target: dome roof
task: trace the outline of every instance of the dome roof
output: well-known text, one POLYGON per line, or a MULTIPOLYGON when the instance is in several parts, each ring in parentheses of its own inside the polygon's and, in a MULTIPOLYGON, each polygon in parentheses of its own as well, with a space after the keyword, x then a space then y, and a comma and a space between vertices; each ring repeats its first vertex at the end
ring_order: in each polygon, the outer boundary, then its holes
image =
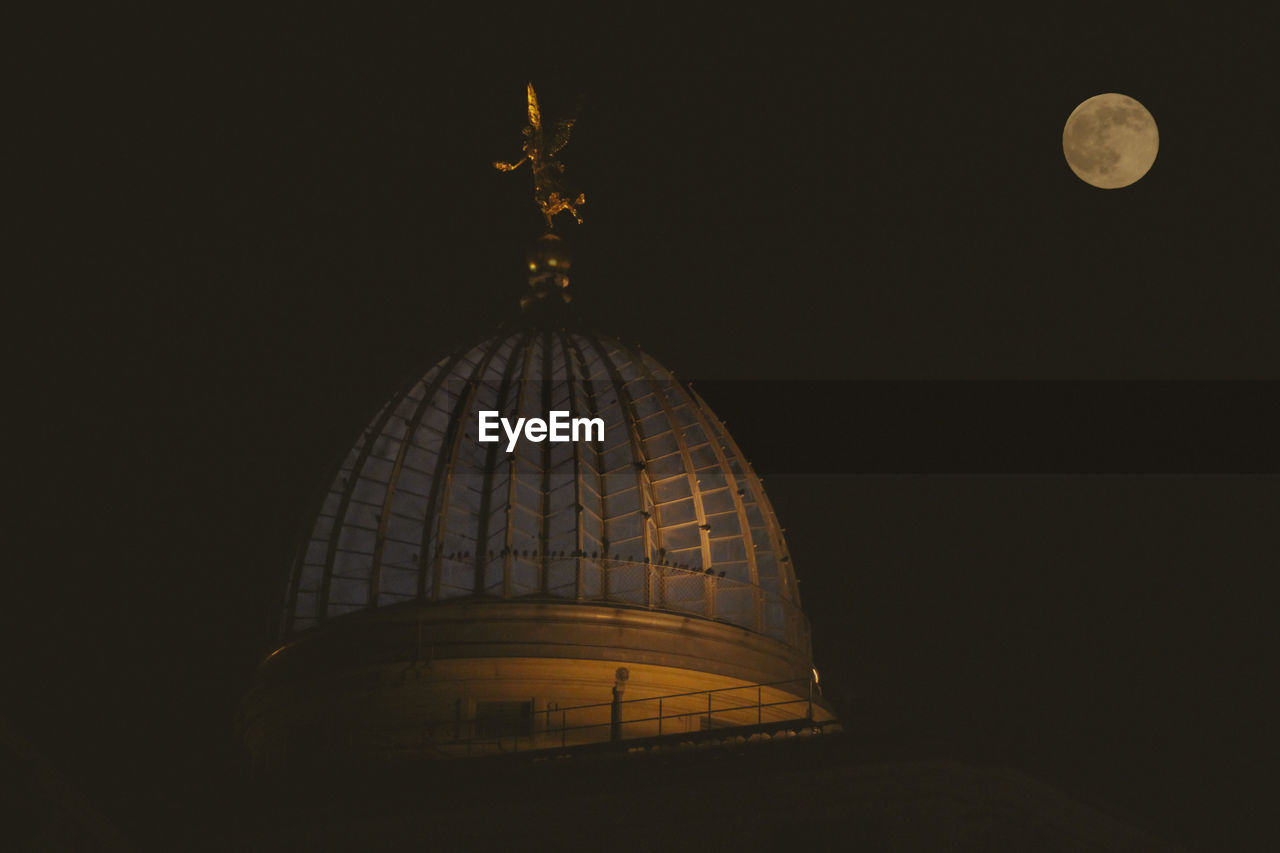
POLYGON ((346 614, 414 602, 540 600, 654 609, 728 622, 808 651, 808 635, 785 542, 759 480, 722 424, 698 395, 650 356, 620 340, 545 324, 504 329, 442 360, 385 403, 333 473, 292 572, 284 621, 286 638, 346 614), (497 410, 505 417, 545 417, 552 409, 604 420, 604 440, 563 443, 519 441, 510 453, 506 441, 478 442, 478 411, 497 410))

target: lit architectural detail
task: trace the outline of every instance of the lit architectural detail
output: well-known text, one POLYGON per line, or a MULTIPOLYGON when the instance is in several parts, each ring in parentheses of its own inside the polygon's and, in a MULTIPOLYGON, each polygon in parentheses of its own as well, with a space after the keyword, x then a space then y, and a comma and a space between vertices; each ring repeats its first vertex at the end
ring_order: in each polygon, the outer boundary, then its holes
POLYGON ((721 423, 700 398, 650 356, 622 342, 591 333, 532 326, 501 332, 442 361, 384 406, 345 457, 321 502, 307 546, 295 568, 286 622, 294 634, 341 615, 400 604, 444 602, 467 597, 617 603, 718 619, 805 648, 804 624, 782 534, 757 478, 721 423), (555 408, 604 421, 604 442, 520 443, 508 454, 503 443, 479 443, 478 410, 499 410, 516 417, 540 417, 555 408))
POLYGON ((241 729, 262 770, 316 758, 399 760, 630 738, 800 718, 830 719, 813 682, 808 633, 785 540, 759 481, 722 423, 699 397, 648 354, 612 338, 533 319, 452 354, 386 402, 334 471, 292 573, 283 618, 282 645, 260 665, 259 682, 242 707, 241 729), (605 420, 604 441, 557 444, 520 441, 512 453, 476 440, 479 409, 536 417, 554 407, 605 420), (629 672, 619 731, 614 729, 610 705, 619 667, 629 672))
POLYGON ((514 162, 494 162, 494 167, 502 171, 513 171, 527 161, 534 175, 535 200, 544 216, 548 230, 553 227, 553 216, 566 211, 582 224, 577 208, 585 203, 585 197, 580 192, 575 198, 563 188, 561 176, 565 166, 554 157, 568 142, 575 119, 558 121, 548 128, 544 127, 534 87, 531 82, 527 87, 528 125, 523 129, 524 143, 522 149, 525 156, 514 162))
MULTIPOLYGON (((547 233, 537 241, 528 258, 530 288, 519 320, 446 357, 388 398, 337 464, 315 506, 288 583, 279 647, 260 664, 257 682, 240 707, 239 727, 259 773, 283 772, 325 763, 378 763, 676 737, 694 732, 824 723, 833 718, 816 687, 807 626, 783 533, 754 472, 719 419, 695 392, 639 348, 579 326, 568 310, 570 258, 560 237, 547 233), (510 453, 503 442, 479 442, 479 411, 497 412, 506 418, 543 418, 556 409, 605 423, 602 441, 519 441, 510 453)), ((540 119, 531 86, 529 140, 540 140, 540 119)), ((537 173, 541 141, 525 150, 537 173)))

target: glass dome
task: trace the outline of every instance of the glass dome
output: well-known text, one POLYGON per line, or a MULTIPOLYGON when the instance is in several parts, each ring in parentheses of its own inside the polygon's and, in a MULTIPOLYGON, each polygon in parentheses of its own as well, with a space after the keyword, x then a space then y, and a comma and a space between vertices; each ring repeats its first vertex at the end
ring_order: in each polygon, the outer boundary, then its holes
POLYGON ((722 424, 698 395, 645 352, 612 338, 546 324, 505 329, 447 357, 385 403, 333 473, 292 573, 283 623, 285 640, 347 614, 399 605, 454 601, 546 600, 666 611, 735 624, 808 652, 808 634, 786 545, 760 482, 722 424), (604 420, 603 440, 566 443, 521 441, 508 453, 506 441, 480 443, 478 413, 488 409, 507 417, 545 417, 553 409, 604 420))

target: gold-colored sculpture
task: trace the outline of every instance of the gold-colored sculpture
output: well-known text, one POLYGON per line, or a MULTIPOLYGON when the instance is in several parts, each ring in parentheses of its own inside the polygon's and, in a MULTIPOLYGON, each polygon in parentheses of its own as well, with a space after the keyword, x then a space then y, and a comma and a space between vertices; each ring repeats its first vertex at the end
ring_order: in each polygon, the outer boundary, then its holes
POLYGON ((585 197, 580 192, 571 202, 561 181, 564 165, 554 157, 567 144, 575 119, 557 121, 548 131, 544 129, 534 87, 530 82, 527 90, 529 125, 523 129, 524 142, 523 149, 525 156, 513 163, 497 161, 492 164, 501 171, 512 171, 528 160, 533 173, 535 200, 547 221, 548 230, 553 228, 552 217, 562 212, 568 212, 581 224, 582 220, 576 208, 585 203, 585 197))

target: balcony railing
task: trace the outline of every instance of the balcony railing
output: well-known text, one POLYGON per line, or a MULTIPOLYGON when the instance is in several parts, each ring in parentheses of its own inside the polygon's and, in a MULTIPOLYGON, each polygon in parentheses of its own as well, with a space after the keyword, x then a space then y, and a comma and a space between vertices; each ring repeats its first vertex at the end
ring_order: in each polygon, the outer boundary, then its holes
POLYGON ((626 748, 644 745, 714 737, 717 732, 732 734, 800 726, 818 729, 830 722, 827 715, 815 722, 816 687, 810 679, 789 680, 565 707, 530 708, 514 713, 430 721, 421 725, 419 742, 411 744, 400 731, 382 744, 369 743, 375 750, 408 758, 414 755, 454 758, 614 744, 626 748))

